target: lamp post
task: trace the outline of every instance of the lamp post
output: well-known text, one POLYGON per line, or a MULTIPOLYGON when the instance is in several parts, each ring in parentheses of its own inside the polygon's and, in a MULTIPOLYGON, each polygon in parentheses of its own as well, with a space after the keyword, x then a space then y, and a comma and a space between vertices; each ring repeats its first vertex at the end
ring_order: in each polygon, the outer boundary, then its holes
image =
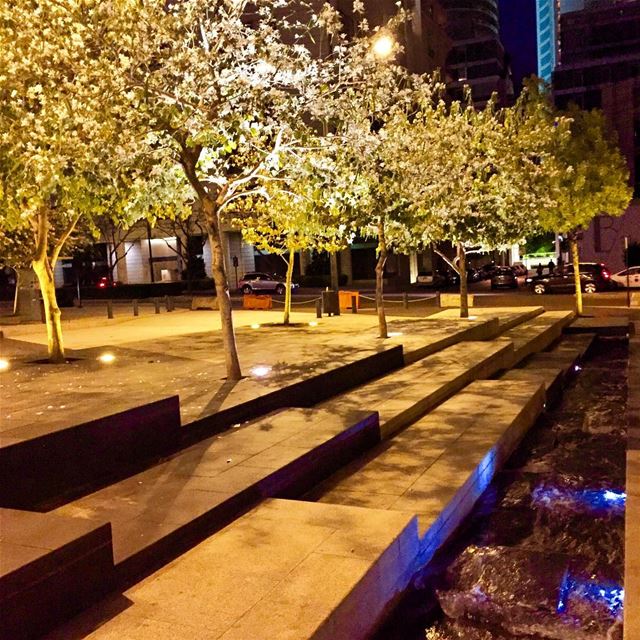
POLYGON ((624 236, 625 259, 626 277, 626 287, 627 307, 630 308, 631 304, 630 280, 629 261, 629 236, 624 236))

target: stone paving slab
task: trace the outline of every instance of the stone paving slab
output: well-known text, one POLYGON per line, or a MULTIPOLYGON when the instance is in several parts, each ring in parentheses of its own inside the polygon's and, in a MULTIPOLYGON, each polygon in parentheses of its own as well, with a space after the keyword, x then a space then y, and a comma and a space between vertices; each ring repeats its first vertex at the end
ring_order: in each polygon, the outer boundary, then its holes
POLYGON ((546 311, 546 312, 506 332, 502 336, 512 341, 514 346, 514 359, 507 365, 507 369, 513 367, 532 354, 546 349, 551 345, 562 335, 563 329, 571 323, 575 316, 575 312, 567 311, 546 311))
POLYGON ((379 413, 381 438, 387 438, 415 420, 474 380, 491 376, 504 367, 506 361, 513 357, 513 347, 511 341, 498 339, 490 342, 467 342, 459 343, 401 369, 323 403, 318 406, 330 411, 337 411, 345 407, 363 407, 379 413))
POLYGON ((170 553, 195 535, 201 537, 219 528, 232 518, 266 497, 299 494, 379 440, 377 414, 355 409, 344 408, 340 411, 292 409, 276 413, 219 436, 210 438, 184 450, 165 462, 56 509, 54 513, 67 516, 111 521, 115 563, 122 578, 141 572, 151 562, 170 553))
POLYGON ((481 323, 468 323, 453 319, 434 322, 421 318, 389 318, 389 331, 394 335, 385 341, 377 338, 377 319, 372 315, 354 314, 318 320, 311 313, 297 313, 292 317, 296 325, 289 328, 269 324, 280 320, 280 314, 273 312, 236 312, 238 349, 245 378, 237 383, 226 382, 221 338, 215 322, 216 312, 177 311, 171 314, 134 318, 110 327, 67 324, 64 333, 69 355, 78 359, 66 365, 33 364, 34 360, 45 357, 42 328, 36 327, 39 333, 32 335, 33 327, 11 327, 13 339, 0 340, 0 355, 11 360, 11 369, 0 373, 0 436, 22 439, 85 422, 175 394, 180 396, 182 424, 186 424, 356 361, 400 345, 409 353, 428 353, 482 330, 481 323), (112 364, 104 365, 96 359, 104 352, 111 352, 116 358, 112 364), (209 321, 212 330, 203 333, 209 321))
POLYGON ((581 317, 576 319, 567 329, 567 333, 596 333, 599 335, 625 335, 629 333, 630 328, 634 324, 629 322, 629 317, 581 317))
POLYGON ((560 366, 553 366, 549 364, 545 364, 541 366, 518 368, 507 371, 500 379, 507 381, 516 381, 527 382, 536 387, 542 385, 544 386, 547 406, 555 405, 560 399, 562 392, 563 383, 565 379, 565 369, 560 366))
MULTIPOLYGON (((524 307, 520 308, 508 307, 474 308, 470 310, 470 321, 497 318, 499 322, 501 332, 507 331, 522 323, 532 319, 544 313, 544 307, 538 306, 532 307, 524 307)), ((432 320, 438 320, 459 318, 459 309, 455 309, 449 308, 433 314, 428 318, 432 320)))
POLYGON ((544 397, 543 388, 526 382, 477 381, 404 430, 339 471, 313 490, 307 497, 326 503, 355 505, 414 513, 419 517, 420 531, 426 534, 423 551, 429 556, 444 542, 470 511, 477 499, 543 409, 544 397))
POLYGON ((412 574, 419 541, 415 517, 400 513, 343 506, 279 500, 269 500, 130 589, 122 597, 101 603, 48 636, 49 640, 77 638, 144 640, 162 638, 184 639, 203 638, 230 640, 358 640, 367 637, 391 604, 398 598, 412 574))

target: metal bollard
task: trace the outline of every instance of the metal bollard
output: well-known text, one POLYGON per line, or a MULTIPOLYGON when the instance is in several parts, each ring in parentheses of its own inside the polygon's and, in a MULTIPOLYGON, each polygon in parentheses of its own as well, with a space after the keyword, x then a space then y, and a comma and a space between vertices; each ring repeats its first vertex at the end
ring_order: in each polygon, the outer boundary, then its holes
POLYGON ((169 312, 170 310, 170 300, 168 295, 165 295, 164 299, 166 311, 169 312))
POLYGON ((403 293, 403 305, 405 309, 409 309, 409 297, 407 292, 403 293))
POLYGON ((354 294, 354 296, 351 296, 351 304, 352 312, 353 314, 357 314, 358 310, 357 306, 357 298, 354 294))
POLYGON ((135 299, 133 301, 133 315, 135 316, 139 316, 139 306, 138 301, 139 300, 135 299))
POLYGON ((436 305, 438 308, 442 308, 441 301, 441 295, 439 291, 437 291, 436 294, 436 305))
POLYGON ((111 300, 107 300, 107 315, 108 319, 112 319, 114 318, 113 307, 113 301, 111 300))
POLYGON ((153 300, 154 304, 155 314, 159 314, 160 312, 160 303, 158 298, 154 298, 153 300))
POLYGON ((318 318, 322 318, 322 303, 321 299, 317 299, 316 302, 316 317, 318 318))

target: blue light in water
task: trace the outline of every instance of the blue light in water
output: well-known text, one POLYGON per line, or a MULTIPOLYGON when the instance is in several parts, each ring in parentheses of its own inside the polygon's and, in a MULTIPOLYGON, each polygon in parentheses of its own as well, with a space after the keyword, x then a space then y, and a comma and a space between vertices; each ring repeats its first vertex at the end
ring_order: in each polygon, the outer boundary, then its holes
POLYGON ((532 495, 534 504, 540 504, 552 509, 554 506, 580 508, 596 512, 609 512, 624 511, 626 504, 626 492, 609 489, 578 489, 543 485, 535 488, 532 495))
POLYGON ((564 613, 567 609, 569 599, 587 601, 596 605, 605 606, 614 618, 617 617, 622 610, 624 602, 624 589, 621 585, 614 583, 580 579, 573 576, 568 572, 565 572, 562 582, 560 586, 557 608, 557 613, 564 613))

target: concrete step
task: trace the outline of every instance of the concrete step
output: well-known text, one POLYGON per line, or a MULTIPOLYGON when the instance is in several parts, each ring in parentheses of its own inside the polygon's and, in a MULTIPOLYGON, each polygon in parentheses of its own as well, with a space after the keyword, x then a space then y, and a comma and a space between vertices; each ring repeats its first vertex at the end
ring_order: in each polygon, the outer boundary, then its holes
POLYGON ((573 320, 575 313, 571 311, 548 311, 502 334, 502 337, 512 340, 514 347, 514 358, 508 363, 506 368, 513 368, 531 354, 545 350, 561 336, 564 328, 573 320))
POLYGON ((595 338, 595 334, 576 334, 574 335, 563 335, 550 351, 539 352, 525 359, 521 364, 520 368, 515 368, 508 371, 501 376, 502 380, 515 380, 526 381, 536 385, 544 384, 545 389, 547 406, 553 406, 560 400, 563 388, 569 378, 579 371, 580 365, 595 338))
POLYGON ((511 341, 499 339, 491 342, 462 342, 442 350, 415 363, 317 406, 331 413, 339 413, 344 410, 362 407, 379 413, 381 439, 387 438, 414 421, 474 380, 489 377, 505 367, 507 362, 513 360, 513 347, 511 341))
POLYGON ((565 329, 566 332, 571 334, 578 333, 593 333, 604 336, 625 336, 629 334, 633 331, 633 323, 629 321, 628 317, 585 317, 578 318, 565 329))
MULTIPOLYGON (((475 307, 470 310, 470 320, 465 321, 476 321, 497 319, 499 323, 499 334, 507 331, 519 325, 540 315, 544 312, 544 308, 539 306, 534 307, 501 307, 481 308, 475 307)), ((453 319, 457 319, 461 321, 459 317, 459 309, 455 309, 449 308, 436 313, 429 316, 428 320, 435 320, 440 321, 453 319)))
POLYGON ((0 509, 0 638, 18 640, 37 637, 74 615, 109 591, 113 577, 113 563, 110 527, 108 523, 98 523, 48 514, 5 509, 0 509))
POLYGON ((141 640, 149 638, 205 638, 227 640, 359 640, 368 637, 390 605, 396 601, 411 577, 419 544, 416 519, 401 513, 341 506, 279 500, 269 500, 124 593, 128 607, 118 606, 118 600, 107 601, 86 612, 50 636, 49 640, 84 637, 141 640))
POLYGON ((543 409, 544 397, 543 387, 516 381, 476 381, 390 440, 383 443, 335 474, 305 496, 325 503, 353 505, 418 514, 420 530, 424 537, 421 550, 421 561, 427 561, 453 532, 471 510, 475 502, 488 485, 543 409))
POLYGON ((298 496, 377 442, 379 437, 377 415, 368 411, 344 410, 338 414, 316 409, 291 409, 276 413, 220 436, 208 439, 181 452, 170 459, 147 470, 58 508, 54 514, 110 521, 113 529, 114 555, 118 580, 125 582, 201 540, 265 498, 298 496))

